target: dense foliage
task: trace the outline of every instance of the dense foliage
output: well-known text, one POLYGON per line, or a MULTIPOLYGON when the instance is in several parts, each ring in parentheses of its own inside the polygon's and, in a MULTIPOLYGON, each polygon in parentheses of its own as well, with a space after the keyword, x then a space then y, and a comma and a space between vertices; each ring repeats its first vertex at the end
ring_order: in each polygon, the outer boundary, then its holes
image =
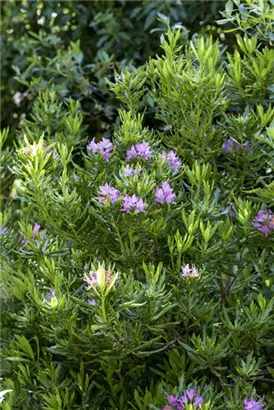
POLYGON ((92 131, 104 133, 112 129, 117 113, 117 104, 105 84, 105 77, 112 78, 114 68, 120 70, 126 66, 144 63, 150 55, 160 51, 158 38, 160 32, 164 30, 164 25, 157 20, 159 13, 169 16, 172 25, 180 23, 185 27, 183 37, 187 38, 198 31, 215 30, 214 20, 221 17, 220 10, 224 8, 224 1, 199 1, 199 7, 192 1, 104 1, 18 1, 10 0, 1 2, 1 47, 2 51, 1 74, 1 115, 2 127, 12 126, 17 123, 21 115, 28 113, 39 92, 51 88, 55 90, 59 98, 64 99, 71 97, 80 101, 85 112, 85 122, 92 131))
MULTIPOLYGON (((79 75, 84 83, 90 81, 87 72, 81 68, 83 59, 99 68, 94 49, 86 58, 77 42, 67 46, 64 39, 61 54, 46 56, 39 45, 24 86, 34 98, 12 134, 15 150, 8 143, 9 129, 2 129, 1 136, 1 286, 2 338, 1 366, 3 410, 20 409, 70 410, 77 409, 162 410, 272 410, 274 405, 274 193, 273 189, 274 155, 274 52, 271 35, 272 25, 272 1, 254 0, 255 23, 250 1, 227 2, 222 18, 226 24, 237 24, 232 30, 234 48, 209 35, 186 36, 184 26, 176 27, 166 15, 173 16, 173 2, 160 17, 161 36, 159 46, 153 45, 135 65, 128 66, 135 48, 128 43, 128 53, 122 66, 117 54, 117 67, 102 84, 96 80, 96 88, 107 92, 107 108, 112 100, 119 109, 117 118, 113 109, 108 134, 88 128, 87 116, 74 75, 79 75), (69 59, 64 61, 71 71, 63 83, 58 81, 67 70, 59 64, 65 50, 69 59), (68 87, 65 96, 60 93, 64 84, 68 87), (40 51, 44 66, 39 66, 40 51), (57 65, 59 71, 50 78, 57 65), (39 73, 39 78, 34 77, 32 70, 39 73)), ((126 16, 138 6, 110 2, 109 9, 126 16)), ((98 121, 104 122, 106 112, 90 111, 98 121)), ((26 66, 16 72, 21 83, 26 66)), ((83 20, 74 26, 84 28, 88 24, 83 20)), ((97 42, 104 34, 96 27, 97 42)), ((75 13, 84 4, 75 2, 75 13)), ((102 8, 100 19, 106 18, 107 12, 102 8)), ((178 4, 177 14, 186 12, 178 4)))

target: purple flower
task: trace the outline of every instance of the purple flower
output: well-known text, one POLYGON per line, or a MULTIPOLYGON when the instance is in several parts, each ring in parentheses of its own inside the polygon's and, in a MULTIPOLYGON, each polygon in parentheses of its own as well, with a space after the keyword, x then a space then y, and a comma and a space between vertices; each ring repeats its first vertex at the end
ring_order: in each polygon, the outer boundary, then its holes
POLYGON ((98 148, 98 151, 103 157, 106 161, 109 161, 109 157, 111 154, 113 150, 111 141, 105 138, 104 138, 97 144, 98 148))
POLYGON ((85 276, 82 280, 88 284, 87 290, 88 290, 97 285, 98 281, 97 283, 96 272, 92 271, 90 271, 88 275, 90 276, 85 276))
POLYGON ((36 223, 35 224, 32 231, 32 238, 34 238, 36 234, 37 233, 38 233, 40 229, 40 225, 36 223))
MULTIPOLYGON (((180 410, 184 410, 186 404, 190 404, 194 405, 193 409, 199 409, 202 405, 204 401, 202 397, 197 394, 197 388, 195 387, 193 388, 185 391, 183 395, 182 396, 178 398, 177 396, 173 395, 167 395, 166 399, 169 405, 171 405, 173 409, 180 410)), ((171 409, 168 405, 161 410, 167 409, 171 409)))
POLYGON ((270 233, 273 228, 274 230, 274 215, 270 209, 268 210, 259 210, 252 224, 253 227, 258 230, 262 232, 267 238, 270 233))
MULTIPOLYGON (((185 277, 198 277, 199 275, 199 270, 194 267, 190 268, 189 264, 186 265, 181 267, 183 274, 182 276, 185 277)), ((187 394, 191 394, 192 390, 191 390, 187 392, 187 394)))
POLYGON ((242 149, 244 149, 246 153, 249 153, 251 149, 250 141, 248 139, 243 145, 238 142, 232 138, 230 137, 229 139, 224 142, 222 146, 222 150, 226 153, 233 153, 242 149))
POLYGON ((228 213, 228 215, 232 217, 236 216, 236 214, 234 210, 232 209, 230 209, 228 213))
POLYGON ((142 199, 138 197, 135 194, 131 196, 130 195, 126 195, 123 199, 123 208, 120 210, 127 213, 135 209, 136 213, 146 213, 145 209, 146 205, 146 204, 142 199))
POLYGON ((93 153, 97 153, 98 149, 97 144, 95 141, 95 138, 94 138, 88 143, 87 148, 88 150, 92 150, 93 153))
POLYGON ((178 399, 178 400, 180 403, 181 404, 186 404, 188 402, 188 398, 186 394, 185 392, 185 394, 178 399))
POLYGON ((228 216, 234 217, 236 214, 236 204, 232 202, 230 205, 231 205, 231 208, 228 210, 227 208, 223 207, 220 208, 220 211, 224 213, 230 215, 228 216))
POLYGON ((50 299, 54 297, 55 295, 54 289, 53 291, 52 289, 47 293, 47 297, 50 299))
POLYGON ((243 144, 244 146, 244 150, 245 148, 246 153, 249 153, 251 149, 251 144, 249 140, 248 140, 243 144))
POLYGON ((163 181, 160 187, 157 187, 155 195, 155 201, 162 204, 166 202, 167 204, 174 203, 173 201, 175 198, 176 197, 173 191, 173 190, 167 181, 163 181))
POLYGON ((141 157, 147 160, 148 159, 152 156, 152 153, 151 148, 149 144, 145 142, 144 142, 133 145, 130 149, 128 149, 126 155, 127 153, 126 160, 127 162, 131 160, 132 158, 141 157))
POLYGON ((108 184, 106 184, 99 187, 100 189, 99 193, 98 202, 101 204, 105 204, 106 199, 108 198, 112 204, 113 203, 120 199, 120 192, 116 189, 108 184))
POLYGON ((244 399, 244 410, 263 410, 264 406, 264 404, 258 402, 254 399, 252 399, 249 401, 248 399, 244 399))
POLYGON ((96 300, 94 299, 90 299, 89 297, 88 302, 89 304, 93 306, 96 304, 96 300))
POLYGON ((104 138, 98 143, 96 143, 94 138, 88 143, 87 148, 88 150, 92 150, 93 153, 98 153, 102 155, 105 161, 106 159, 107 163, 109 161, 109 157, 111 154, 113 150, 113 146, 111 142, 108 139, 104 138))
POLYGON ((1 227, 0 230, 0 235, 5 235, 7 233, 8 229, 7 227, 1 227))
POLYGON ((192 401, 193 399, 196 395, 196 388, 192 388, 192 389, 186 391, 185 394, 188 399, 188 400, 192 401))
POLYGON ((168 397, 167 395, 167 400, 168 404, 173 405, 171 406, 176 406, 178 401, 178 397, 174 395, 169 395, 168 397))
POLYGON ((180 397, 178 401, 183 406, 180 408, 184 409, 184 405, 190 402, 195 405, 195 408, 198 409, 201 407, 204 401, 204 400, 201 396, 197 395, 197 390, 195 386, 194 388, 185 391, 184 395, 180 397))
POLYGON ((75 182, 76 180, 76 183, 79 179, 79 178, 76 173, 74 169, 73 176, 75 182))
POLYGON ((164 150, 161 154, 161 155, 164 160, 169 162, 170 168, 174 169, 178 169, 181 165, 181 163, 178 157, 174 151, 172 150, 167 154, 164 150))
POLYGON ((198 408, 201 407, 204 401, 203 397, 196 395, 194 402, 194 403, 198 408))
POLYGON ((235 140, 231 138, 230 138, 224 142, 222 146, 222 150, 226 153, 234 153, 235 151, 239 151, 241 148, 241 144, 239 143, 235 140))
POLYGON ((228 213, 228 215, 232 217, 236 216, 236 211, 235 213, 236 209, 236 205, 233 201, 231 204, 231 208, 228 213))
POLYGON ((135 168, 133 168, 128 165, 124 168, 124 173, 126 177, 133 176, 137 173, 136 172, 135 168))

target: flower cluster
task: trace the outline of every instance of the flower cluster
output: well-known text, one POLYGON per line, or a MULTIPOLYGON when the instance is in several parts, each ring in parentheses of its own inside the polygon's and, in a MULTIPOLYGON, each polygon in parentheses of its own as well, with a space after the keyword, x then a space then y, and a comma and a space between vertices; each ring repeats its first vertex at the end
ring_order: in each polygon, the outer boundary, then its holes
POLYGON ((267 238, 270 233, 273 228, 274 230, 274 215, 270 209, 268 210, 259 210, 252 224, 253 227, 259 231, 261 231, 267 238))
POLYGON ((197 389, 195 388, 191 388, 193 389, 186 390, 184 394, 180 397, 174 396, 176 395, 170 395, 166 397, 168 404, 172 406, 171 408, 167 406, 164 407, 163 410, 168 410, 166 409, 175 410, 184 410, 186 404, 192 404, 193 408, 193 410, 199 409, 202 405, 204 401, 203 397, 202 397, 197 394, 197 389))
POLYGON ((155 201, 161 204, 167 203, 168 204, 174 203, 175 195, 170 185, 167 181, 163 181, 160 187, 157 187, 155 195, 155 201))
POLYGON ((181 267, 183 273, 182 276, 185 277, 198 277, 199 275, 199 270, 194 267, 191 268, 189 265, 189 264, 186 265, 181 267))
POLYGON ((248 139, 243 145, 232 138, 230 138, 224 142, 222 146, 222 150, 226 153, 236 153, 234 152, 239 151, 243 148, 246 153, 249 153, 251 149, 250 142, 248 139))
POLYGON ((263 410, 264 408, 264 404, 258 402, 254 399, 248 400, 249 399, 245 399, 244 402, 244 410, 263 410))
POLYGON ((122 211, 127 213, 131 211, 131 210, 135 210, 137 214, 138 213, 146 213, 145 208, 147 204, 140 198, 134 194, 135 195, 129 196, 131 195, 126 195, 123 199, 123 206, 122 211))
POLYGON ((98 153, 102 155, 104 160, 109 161, 109 158, 113 150, 113 146, 110 140, 105 138, 101 139, 103 140, 97 143, 95 142, 95 138, 94 138, 88 143, 87 148, 88 150, 92 150, 93 153, 98 153))
POLYGON ((164 150, 161 154, 162 159, 163 158, 165 162, 168 162, 171 169, 177 169, 181 167, 181 162, 176 154, 172 149, 169 153, 166 153, 164 150))
POLYGON ((136 145, 131 146, 131 148, 127 150, 126 156, 126 160, 127 162, 131 160, 133 158, 141 157, 147 160, 152 157, 152 152, 151 148, 149 144, 145 142, 141 142, 143 143, 134 144, 136 145))
POLYGON ((105 204, 107 198, 112 204, 119 200, 120 196, 120 192, 116 189, 108 184, 107 184, 100 186, 98 201, 101 204, 105 204))

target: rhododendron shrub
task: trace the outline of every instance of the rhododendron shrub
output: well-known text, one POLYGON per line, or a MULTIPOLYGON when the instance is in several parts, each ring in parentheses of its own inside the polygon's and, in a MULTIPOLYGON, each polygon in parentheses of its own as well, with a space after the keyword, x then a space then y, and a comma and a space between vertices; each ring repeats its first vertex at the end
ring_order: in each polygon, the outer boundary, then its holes
POLYGON ((238 49, 229 54, 210 38, 196 38, 184 47, 180 42, 180 31, 167 27, 167 34, 161 37, 162 55, 150 59, 145 66, 118 74, 110 88, 121 102, 115 133, 103 137, 87 134, 79 104, 72 101, 61 104, 53 92, 42 93, 33 106, 32 118, 21 122, 20 137, 13 155, 3 153, 15 180, 9 198, 2 208, 1 218, 2 280, 2 333, 1 372, 3 391, 2 409, 66 409, 243 410, 271 410, 274 404, 273 330, 274 326, 274 246, 273 160, 274 144, 273 116, 269 78, 273 78, 273 49, 258 44, 256 38, 238 37, 238 49), (43 112, 58 107, 58 125, 43 128, 43 112), (246 73, 260 66, 260 78, 256 84, 246 73), (152 115, 155 125, 150 127, 152 115))

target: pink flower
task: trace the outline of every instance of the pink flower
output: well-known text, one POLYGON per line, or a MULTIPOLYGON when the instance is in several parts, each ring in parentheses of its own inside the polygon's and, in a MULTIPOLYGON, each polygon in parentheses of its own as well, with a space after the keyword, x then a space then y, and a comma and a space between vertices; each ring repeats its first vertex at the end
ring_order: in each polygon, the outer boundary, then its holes
POLYGON ((186 265, 181 267, 183 274, 182 276, 185 277, 198 277, 199 275, 199 270, 194 267, 190 268, 189 264, 186 265))

